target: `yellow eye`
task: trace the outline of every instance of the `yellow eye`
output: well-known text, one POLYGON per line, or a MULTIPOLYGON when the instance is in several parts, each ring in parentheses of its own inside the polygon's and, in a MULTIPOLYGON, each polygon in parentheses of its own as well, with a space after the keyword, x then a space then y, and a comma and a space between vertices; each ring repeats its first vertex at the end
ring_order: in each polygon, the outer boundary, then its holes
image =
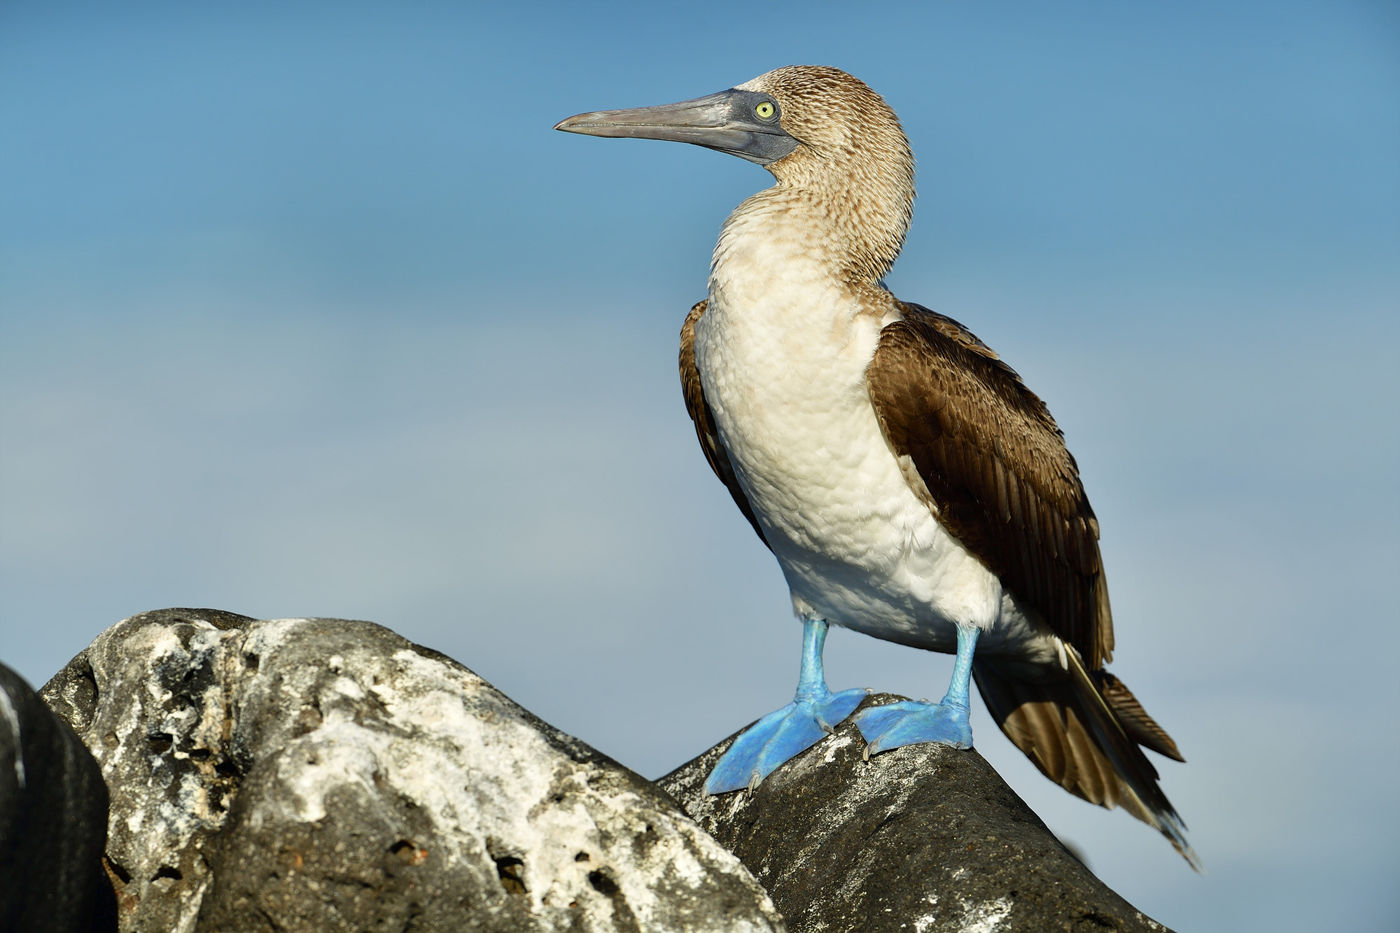
POLYGON ((755 107, 755 112, 757 116, 763 119, 768 119, 772 118, 775 112, 775 107, 773 103, 769 101, 764 101, 759 103, 755 107))

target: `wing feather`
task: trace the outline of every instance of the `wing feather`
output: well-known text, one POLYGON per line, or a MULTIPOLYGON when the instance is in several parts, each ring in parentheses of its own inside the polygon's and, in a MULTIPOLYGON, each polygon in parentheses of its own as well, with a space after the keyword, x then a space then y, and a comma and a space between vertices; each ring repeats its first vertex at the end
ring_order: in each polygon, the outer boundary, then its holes
POLYGON ((912 460, 942 521, 961 542, 1000 578, 1007 591, 1082 654, 1092 671, 1110 659, 1113 645, 1112 622, 1098 543, 1098 525, 1084 491, 1075 462, 1046 406, 995 353, 957 322, 913 303, 900 303, 904 318, 885 327, 867 373, 869 392, 886 437, 896 455, 912 460))

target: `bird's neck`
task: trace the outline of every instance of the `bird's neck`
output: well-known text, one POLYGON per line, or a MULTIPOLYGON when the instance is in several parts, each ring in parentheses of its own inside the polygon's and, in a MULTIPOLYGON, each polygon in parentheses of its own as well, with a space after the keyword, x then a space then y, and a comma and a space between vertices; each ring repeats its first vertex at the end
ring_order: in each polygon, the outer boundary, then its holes
POLYGON ((759 358, 775 351, 791 356, 855 351, 862 370, 873 348, 855 349, 851 335, 873 326, 875 331, 899 312, 880 280, 890 263, 877 261, 875 247, 846 232, 831 206, 804 196, 802 192, 780 185, 760 192, 742 203, 726 221, 715 249, 709 284, 710 307, 703 320, 708 331, 727 332, 733 340, 751 339, 759 358))
POLYGON ((877 286, 889 271, 901 249, 908 226, 913 188, 896 184, 874 185, 814 185, 779 177, 779 183, 752 196, 739 205, 725 223, 714 255, 717 268, 736 252, 780 253, 788 263, 811 263, 847 288, 862 291, 877 286))

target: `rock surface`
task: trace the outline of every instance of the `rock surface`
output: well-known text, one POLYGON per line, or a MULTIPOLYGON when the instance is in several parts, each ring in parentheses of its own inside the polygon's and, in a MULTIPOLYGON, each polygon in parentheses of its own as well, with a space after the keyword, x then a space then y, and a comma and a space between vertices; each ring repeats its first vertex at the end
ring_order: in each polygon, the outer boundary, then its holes
POLYGON ((43 688, 44 698, 73 725, 99 761, 113 796, 107 855, 117 882, 118 918, 122 931, 316 931, 781 930, 781 919, 749 873, 647 781, 532 716, 464 667, 371 623, 330 620, 257 620, 210 610, 168 610, 135 616, 109 629, 43 688))
POLYGON ((14 671, 0 663, 0 929, 12 933, 115 929, 112 896, 101 862, 107 826, 107 794, 98 766, 73 730, 46 706, 35 691, 14 671))
MULTIPOLYGON (((766 888, 792 931, 920 931, 1164 931, 1101 882, 1051 834, 978 753, 931 745, 909 746, 862 761, 863 739, 849 718, 828 738, 769 776, 755 791, 707 797, 700 791, 705 777, 734 736, 658 781, 703 827, 740 857, 766 888)), ((901 699, 885 695, 866 698, 861 707, 901 699)))

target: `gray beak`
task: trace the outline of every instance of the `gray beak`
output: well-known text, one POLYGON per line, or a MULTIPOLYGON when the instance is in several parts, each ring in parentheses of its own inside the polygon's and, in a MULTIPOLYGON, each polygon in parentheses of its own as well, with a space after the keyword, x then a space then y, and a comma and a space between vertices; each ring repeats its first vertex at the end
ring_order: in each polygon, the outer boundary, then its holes
POLYGON ((758 92, 731 89, 700 98, 659 106, 578 114, 555 124, 556 130, 594 136, 641 138, 685 142, 728 153, 762 165, 767 165, 791 153, 799 142, 784 131, 774 110, 771 120, 760 118, 755 111, 757 104, 773 100, 758 92))

